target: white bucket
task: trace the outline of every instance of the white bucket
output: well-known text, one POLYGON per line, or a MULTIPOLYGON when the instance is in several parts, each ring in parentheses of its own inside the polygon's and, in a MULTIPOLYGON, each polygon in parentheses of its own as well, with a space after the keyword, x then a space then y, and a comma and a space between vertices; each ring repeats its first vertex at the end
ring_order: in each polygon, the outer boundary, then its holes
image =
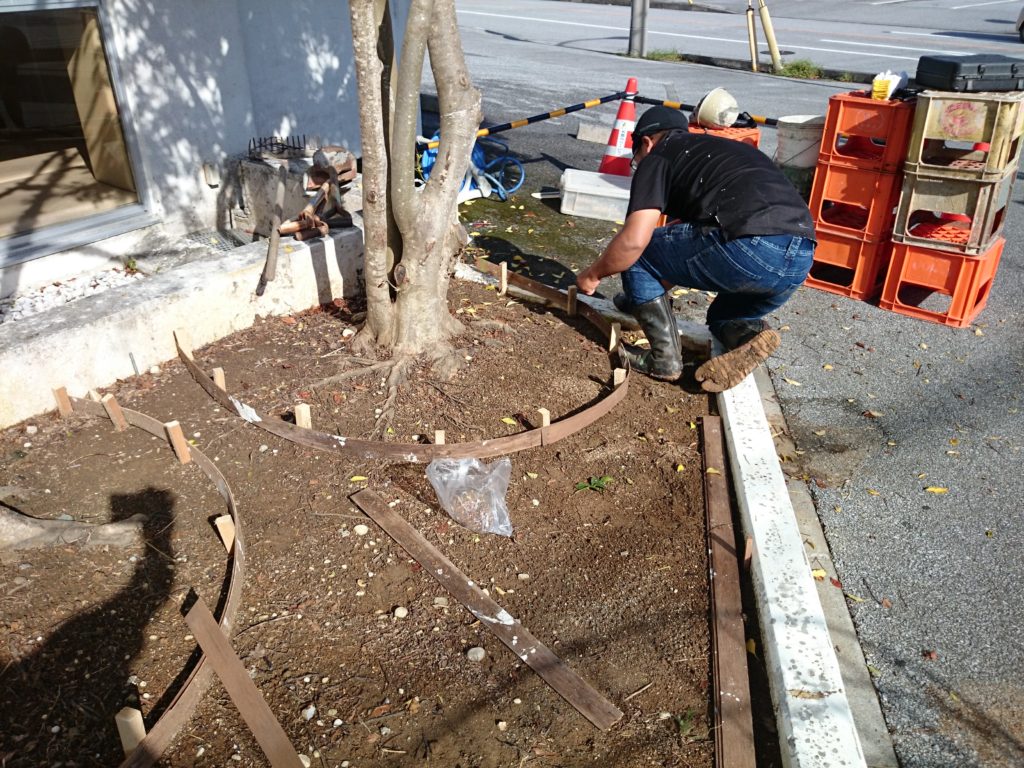
POLYGON ((783 168, 800 169, 816 167, 825 121, 825 116, 803 115, 792 115, 778 118, 777 127, 777 147, 773 159, 776 165, 783 168))

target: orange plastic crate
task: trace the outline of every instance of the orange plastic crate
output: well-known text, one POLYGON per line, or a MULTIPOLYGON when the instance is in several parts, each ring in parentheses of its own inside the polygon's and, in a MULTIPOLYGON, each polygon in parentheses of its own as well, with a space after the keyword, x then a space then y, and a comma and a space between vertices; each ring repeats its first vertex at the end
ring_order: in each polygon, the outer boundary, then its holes
POLYGON ((905 159, 915 110, 913 103, 871 99, 868 90, 830 96, 818 162, 891 173, 900 170, 905 159))
POLYGON ((886 238, 874 242, 857 237, 818 231, 814 260, 805 285, 829 292, 857 299, 870 301, 878 297, 881 292, 892 243, 886 238))
POLYGON ((760 135, 760 129, 756 126, 752 128, 732 128, 712 129, 694 124, 689 124, 689 133, 701 133, 737 141, 748 144, 756 148, 759 147, 760 135))
POLYGON ((882 308, 901 314, 955 327, 967 327, 984 308, 987 302, 1005 244, 1005 238, 998 238, 983 255, 972 256, 917 246, 906 243, 894 243, 890 262, 879 304, 882 308), (927 301, 931 306, 922 306, 927 301))
POLYGON ((895 209, 899 198, 901 175, 826 163, 818 165, 812 186, 809 206, 817 231, 857 237, 873 240, 878 239, 892 230, 895 209))

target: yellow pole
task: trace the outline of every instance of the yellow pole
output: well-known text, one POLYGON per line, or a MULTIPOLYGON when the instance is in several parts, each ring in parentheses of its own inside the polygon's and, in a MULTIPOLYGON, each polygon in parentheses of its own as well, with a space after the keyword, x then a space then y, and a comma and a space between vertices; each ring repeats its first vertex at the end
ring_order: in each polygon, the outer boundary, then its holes
POLYGON ((750 51, 751 67, 753 72, 758 72, 758 53, 756 35, 755 17, 752 5, 752 0, 748 0, 748 6, 746 14, 749 47, 750 51))
POLYGON ((759 11, 764 32, 770 51, 774 73, 779 74, 782 69, 782 63, 773 28, 768 9, 765 0, 758 0, 759 4, 759 11))

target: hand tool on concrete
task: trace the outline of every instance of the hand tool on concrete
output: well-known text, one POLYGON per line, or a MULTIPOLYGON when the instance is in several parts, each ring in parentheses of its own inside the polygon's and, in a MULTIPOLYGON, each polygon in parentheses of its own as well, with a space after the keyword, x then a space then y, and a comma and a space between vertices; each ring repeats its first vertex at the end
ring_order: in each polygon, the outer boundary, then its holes
POLYGON ((282 222, 286 182, 288 172, 286 163, 282 163, 279 167, 274 211, 271 223, 267 259, 256 289, 256 295, 260 297, 264 294, 267 284, 275 278, 280 236, 279 228, 282 222))

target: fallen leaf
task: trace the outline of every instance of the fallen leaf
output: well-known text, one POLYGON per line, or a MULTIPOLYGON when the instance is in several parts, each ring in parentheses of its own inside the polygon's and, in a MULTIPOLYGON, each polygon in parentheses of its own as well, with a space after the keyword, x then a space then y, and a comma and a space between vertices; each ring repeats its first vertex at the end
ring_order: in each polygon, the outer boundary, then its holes
POLYGON ((818 436, 823 436, 826 434, 826 430, 822 429, 823 430, 816 430, 812 433, 818 436))
POLYGON ((874 489, 867 489, 867 493, 870 495, 875 496, 879 496, 880 492, 874 489))
POLYGON ((867 418, 879 418, 883 415, 880 412, 872 410, 865 410, 861 415, 867 418))
POLYGON ((816 581, 822 581, 826 578, 827 574, 826 570, 821 568, 811 570, 811 574, 816 581))
POLYGON ((823 364, 822 368, 826 371, 830 371, 834 370, 834 368, 831 364, 825 363, 827 364, 823 364))
POLYGON ((685 470, 685 466, 681 463, 676 465, 676 472, 682 472, 685 470))
POLYGON ((960 698, 955 692, 951 691, 949 693, 951 699, 955 702, 959 702, 960 698))
POLYGON ((527 471, 525 475, 531 479, 536 479, 538 476, 538 474, 534 472, 528 471, 527 471))
POLYGON ((786 378, 784 376, 783 380, 787 383, 794 386, 802 386, 802 383, 799 382, 788 378, 786 378))
POLYGON ((501 420, 504 423, 509 425, 513 425, 513 426, 517 424, 516 420, 510 417, 502 417, 501 420))
POLYGON ((841 581, 833 577, 830 577, 830 582, 833 586, 837 588, 842 589, 842 586, 841 581))
POLYGON ((666 412, 670 414, 678 412, 681 408, 670 406, 666 406, 666 412))
POLYGON ((936 651, 931 649, 922 649, 922 657, 926 660, 930 661, 934 661, 938 659, 938 655, 936 651))
POLYGON ((757 655, 757 647, 756 642, 753 638, 749 638, 746 642, 746 649, 748 653, 756 657, 757 655))
POLYGON ((298 321, 293 317, 285 316, 281 318, 282 323, 289 325, 295 325, 298 321))
POLYGON ((994 537, 994 533, 992 530, 988 529, 985 532, 985 536, 989 538, 993 538, 994 537))
POLYGON ((872 677, 879 677, 882 675, 882 671, 870 664, 867 664, 866 666, 869 672, 872 677))
POLYGON ((856 595, 849 593, 844 593, 845 597, 857 603, 863 603, 864 599, 856 595))
POLYGON ((367 476, 355 475, 349 478, 351 483, 363 482, 368 480, 367 476))
POLYGON ((892 608, 892 604, 890 600, 887 598, 883 598, 881 602, 881 606, 884 608, 888 609, 892 608))
POLYGON ((927 492, 935 494, 945 494, 950 490, 946 487, 933 486, 929 486, 924 489, 927 492))
POLYGON ((975 336, 984 336, 983 332, 980 328, 976 328, 974 332, 975 336))
POLYGON ((821 699, 828 695, 830 692, 820 691, 812 691, 804 689, 788 689, 787 693, 794 698, 807 699, 821 699))
POLYGON ((950 445, 954 446, 958 446, 959 442, 958 438, 950 438, 949 443, 950 445))
POLYGON ((710 475, 720 475, 722 474, 720 470, 714 467, 708 467, 705 472, 710 475))

